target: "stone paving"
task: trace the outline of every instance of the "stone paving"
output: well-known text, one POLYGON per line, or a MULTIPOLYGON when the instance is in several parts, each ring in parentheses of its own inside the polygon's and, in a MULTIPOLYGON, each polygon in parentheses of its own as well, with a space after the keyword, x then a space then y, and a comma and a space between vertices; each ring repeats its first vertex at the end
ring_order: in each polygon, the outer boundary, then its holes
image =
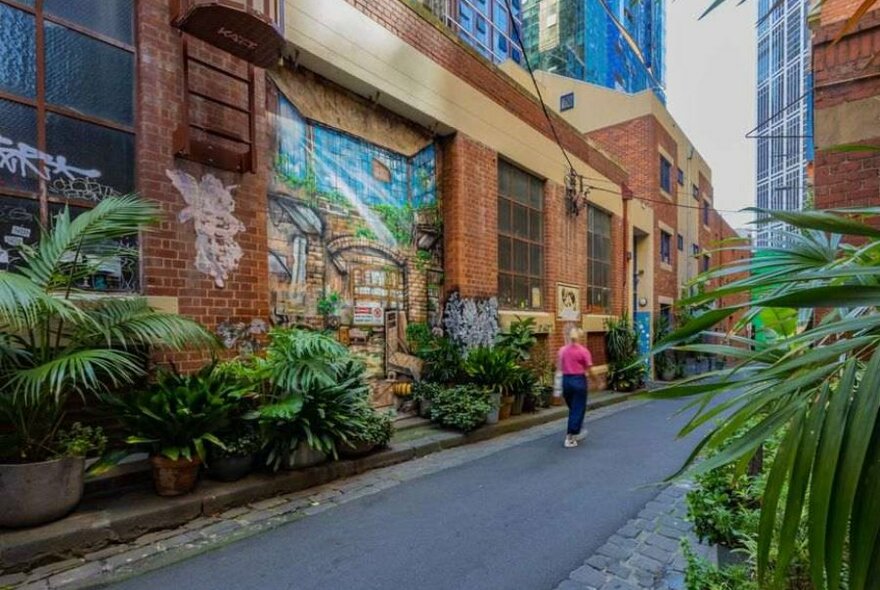
MULTIPOLYGON (((301 518, 305 518, 368 495, 374 494, 408 481, 473 461, 523 443, 561 432, 562 421, 556 421, 473 445, 455 448, 414 460, 299 492, 283 495, 229 510, 215 516, 199 518, 177 528, 145 534, 131 543, 114 545, 83 557, 50 564, 27 573, 0 576, 0 590, 53 590, 58 589, 73 590, 106 584, 174 563, 301 518)), ((587 421, 594 421, 648 402, 642 401, 628 401, 616 405, 594 410, 589 413, 587 421)))
POLYGON ((686 514, 685 496, 689 488, 688 484, 677 484, 666 487, 654 500, 647 503, 635 518, 626 523, 577 569, 554 590, 679 590, 684 588, 683 574, 687 564, 679 545, 683 539, 687 539, 696 553, 708 558, 711 548, 699 544, 690 524, 684 518, 686 514))

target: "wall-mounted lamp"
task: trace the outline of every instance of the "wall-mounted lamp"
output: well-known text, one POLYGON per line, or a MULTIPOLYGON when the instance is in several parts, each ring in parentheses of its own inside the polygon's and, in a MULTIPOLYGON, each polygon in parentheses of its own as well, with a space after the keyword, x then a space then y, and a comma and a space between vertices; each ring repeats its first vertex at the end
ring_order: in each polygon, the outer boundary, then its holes
POLYGON ((646 307, 648 303, 648 302, 647 298, 641 297, 638 302, 640 307, 646 307))
POLYGON ((631 261, 633 258, 633 253, 631 252, 627 252, 626 255, 626 259, 627 261, 631 261))

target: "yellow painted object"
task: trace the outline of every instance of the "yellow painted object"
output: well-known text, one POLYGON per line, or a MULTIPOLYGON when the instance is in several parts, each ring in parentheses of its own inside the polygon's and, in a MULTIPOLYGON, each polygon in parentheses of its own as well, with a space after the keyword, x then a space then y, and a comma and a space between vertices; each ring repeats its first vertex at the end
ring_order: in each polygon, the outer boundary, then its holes
POLYGON ((396 382, 393 386, 393 390, 394 394, 400 397, 409 397, 412 393, 412 386, 411 382, 406 382, 402 381, 400 382, 396 382))

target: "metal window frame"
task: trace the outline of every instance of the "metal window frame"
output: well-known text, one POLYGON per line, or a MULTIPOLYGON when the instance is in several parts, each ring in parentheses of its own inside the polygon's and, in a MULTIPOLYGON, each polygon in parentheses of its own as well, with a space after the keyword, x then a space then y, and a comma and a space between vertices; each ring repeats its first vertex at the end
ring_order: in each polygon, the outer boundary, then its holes
MULTIPOLYGON (((539 183, 542 187, 541 194, 542 209, 538 209, 515 199, 512 192, 508 194, 502 194, 500 181, 497 190, 498 202, 505 201, 509 204, 510 217, 507 232, 497 228, 498 239, 504 238, 511 240, 511 256, 513 252, 513 243, 518 242, 528 245, 526 266, 529 270, 525 273, 517 272, 512 269, 502 269, 499 263, 498 268, 499 283, 503 274, 512 279, 516 278, 527 279, 530 290, 536 281, 541 291, 541 305, 536 307, 532 305, 530 296, 526 308, 530 310, 540 310, 545 308, 546 294, 546 261, 544 241, 546 237, 546 217, 544 209, 544 188, 545 181, 506 161, 498 160, 497 172, 499 180, 503 173, 510 174, 510 171, 515 171, 528 177, 530 187, 532 181, 539 183), (535 214, 539 216, 541 228, 541 240, 537 241, 516 235, 513 229, 514 209, 513 204, 526 208, 530 217, 535 214), (537 246, 541 253, 541 264, 537 275, 531 273, 532 264, 531 255, 531 246, 537 246)), ((513 185, 508 183, 509 188, 513 185)))
MULTIPOLYGON (((140 110, 137 100, 139 86, 137 45, 138 35, 137 4, 132 4, 132 44, 130 45, 63 18, 44 12, 44 0, 35 0, 33 7, 12 0, 0 0, 0 3, 34 16, 35 22, 36 97, 32 99, 0 90, 0 99, 36 108, 37 142, 36 148, 44 154, 47 150, 47 114, 57 114, 79 121, 132 135, 136 146, 140 110), (50 103, 46 99, 45 22, 57 24, 82 35, 125 51, 132 55, 134 65, 132 91, 133 125, 125 125, 105 118, 84 114, 64 106, 50 103)), ((38 181, 37 192, 0 187, 0 194, 36 200, 40 202, 40 223, 48 227, 49 217, 49 204, 71 204, 78 207, 91 208, 96 205, 92 202, 49 195, 47 182, 41 177, 38 181)), ((138 178, 138 167, 137 158, 132 162, 134 178, 138 178)), ((44 172, 45 164, 41 161, 37 163, 44 172)))

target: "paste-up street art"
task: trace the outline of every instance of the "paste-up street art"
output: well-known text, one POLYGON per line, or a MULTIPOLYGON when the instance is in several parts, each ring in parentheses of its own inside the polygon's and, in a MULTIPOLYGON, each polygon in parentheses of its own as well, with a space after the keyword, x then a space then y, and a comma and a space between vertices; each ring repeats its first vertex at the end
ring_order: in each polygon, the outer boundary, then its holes
POLYGON ((420 152, 404 155, 302 117, 292 103, 279 93, 279 108, 276 122, 276 145, 275 178, 269 194, 268 237, 272 320, 277 324, 314 326, 336 330, 340 340, 362 354, 372 377, 384 379, 390 373, 413 373, 414 367, 405 354, 405 330, 408 322, 440 323, 439 304, 442 276, 441 226, 438 206, 435 145, 427 138, 420 152))
POLYGON ((217 287, 224 287, 230 273, 236 269, 243 254, 242 250, 235 238, 246 226, 233 215, 235 207, 234 199, 231 192, 236 186, 224 186, 222 182, 210 173, 197 180, 191 175, 180 170, 167 170, 166 174, 180 193, 188 206, 181 211, 178 217, 181 224, 193 220, 196 233, 196 260, 195 265, 198 270, 212 277, 217 287))

